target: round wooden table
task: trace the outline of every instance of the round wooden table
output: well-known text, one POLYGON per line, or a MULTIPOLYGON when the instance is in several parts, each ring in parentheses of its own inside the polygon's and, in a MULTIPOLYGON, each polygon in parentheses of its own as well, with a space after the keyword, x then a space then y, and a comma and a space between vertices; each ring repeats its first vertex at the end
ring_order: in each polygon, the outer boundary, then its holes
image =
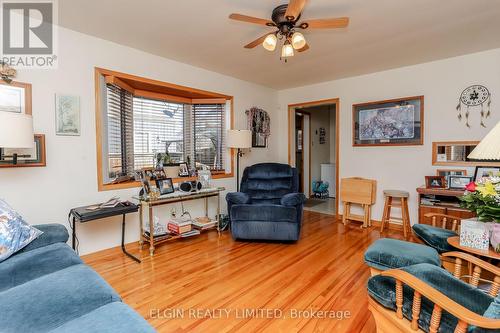
POLYGON ((493 259, 500 260, 500 253, 495 252, 491 246, 490 246, 488 250, 481 250, 469 247, 463 246, 460 245, 460 237, 458 236, 452 236, 447 239, 447 241, 450 245, 463 251, 466 252, 476 255, 486 257, 493 259))

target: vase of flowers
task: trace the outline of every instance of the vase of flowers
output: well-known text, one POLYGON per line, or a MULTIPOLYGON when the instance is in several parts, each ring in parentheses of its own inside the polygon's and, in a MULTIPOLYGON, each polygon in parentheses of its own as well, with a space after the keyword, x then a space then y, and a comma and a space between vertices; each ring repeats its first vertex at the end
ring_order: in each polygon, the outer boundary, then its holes
POLYGON ((465 194, 460 199, 462 207, 470 210, 476 213, 479 221, 487 223, 489 225, 490 237, 490 243, 497 252, 500 252, 500 176, 493 176, 489 177, 484 177, 475 182, 472 182, 467 185, 465 194))

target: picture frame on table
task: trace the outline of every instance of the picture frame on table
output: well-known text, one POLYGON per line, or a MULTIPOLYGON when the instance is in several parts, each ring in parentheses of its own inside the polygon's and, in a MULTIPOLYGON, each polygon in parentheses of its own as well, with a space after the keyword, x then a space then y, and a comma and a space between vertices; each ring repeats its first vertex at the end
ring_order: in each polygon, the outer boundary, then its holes
POLYGON ((481 178, 486 177, 496 176, 500 176, 500 166, 476 166, 474 177, 474 181, 476 182, 480 180, 481 178))
POLYGON ((166 178, 162 179, 157 179, 156 181, 156 185, 160 192, 160 195, 171 194, 169 193, 174 193, 175 189, 174 187, 172 178, 166 178))
POLYGON ((188 177, 190 175, 189 172, 188 164, 184 162, 183 162, 179 164, 179 176, 182 177, 188 177))
POLYGON ((155 169, 157 170, 153 170, 152 172, 154 176, 154 179, 163 179, 167 178, 165 171, 162 169, 155 169))
MULTIPOLYGON (((436 176, 441 176, 445 177, 445 181, 448 182, 448 178, 450 176, 467 176, 467 170, 465 169, 438 169, 436 172, 436 176)), ((448 187, 448 183, 447 182, 447 185, 448 187)))
POLYGON ((446 188, 446 182, 445 177, 441 176, 426 176, 425 179, 426 188, 431 188, 442 189, 446 188))
POLYGON ((473 176, 465 176, 449 175, 447 180, 448 188, 454 190, 465 190, 467 185, 473 180, 473 176))
POLYGON ((353 125, 353 146, 400 146, 423 145, 424 131, 424 96, 416 96, 380 101, 357 104, 353 104, 353 125))

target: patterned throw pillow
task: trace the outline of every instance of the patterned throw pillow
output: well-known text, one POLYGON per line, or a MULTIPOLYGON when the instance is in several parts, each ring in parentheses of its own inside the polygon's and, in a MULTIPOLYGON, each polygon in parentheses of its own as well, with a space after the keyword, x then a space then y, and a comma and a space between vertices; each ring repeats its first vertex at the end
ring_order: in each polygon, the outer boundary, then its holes
POLYGON ((0 263, 27 245, 39 236, 43 232, 27 224, 22 217, 7 204, 4 200, 0 199, 0 263))

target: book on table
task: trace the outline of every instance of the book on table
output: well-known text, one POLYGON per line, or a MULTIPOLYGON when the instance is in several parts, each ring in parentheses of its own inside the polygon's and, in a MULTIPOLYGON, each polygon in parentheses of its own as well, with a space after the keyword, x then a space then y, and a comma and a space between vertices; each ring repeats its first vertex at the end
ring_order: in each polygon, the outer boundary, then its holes
POLYGON ((192 230, 192 222, 190 219, 182 218, 171 218, 167 224, 167 227, 168 231, 174 234, 182 234, 188 232, 192 230))
POLYGON ((192 221, 192 225, 194 228, 203 230, 212 228, 216 225, 216 221, 215 220, 211 220, 207 217, 199 217, 192 221))

